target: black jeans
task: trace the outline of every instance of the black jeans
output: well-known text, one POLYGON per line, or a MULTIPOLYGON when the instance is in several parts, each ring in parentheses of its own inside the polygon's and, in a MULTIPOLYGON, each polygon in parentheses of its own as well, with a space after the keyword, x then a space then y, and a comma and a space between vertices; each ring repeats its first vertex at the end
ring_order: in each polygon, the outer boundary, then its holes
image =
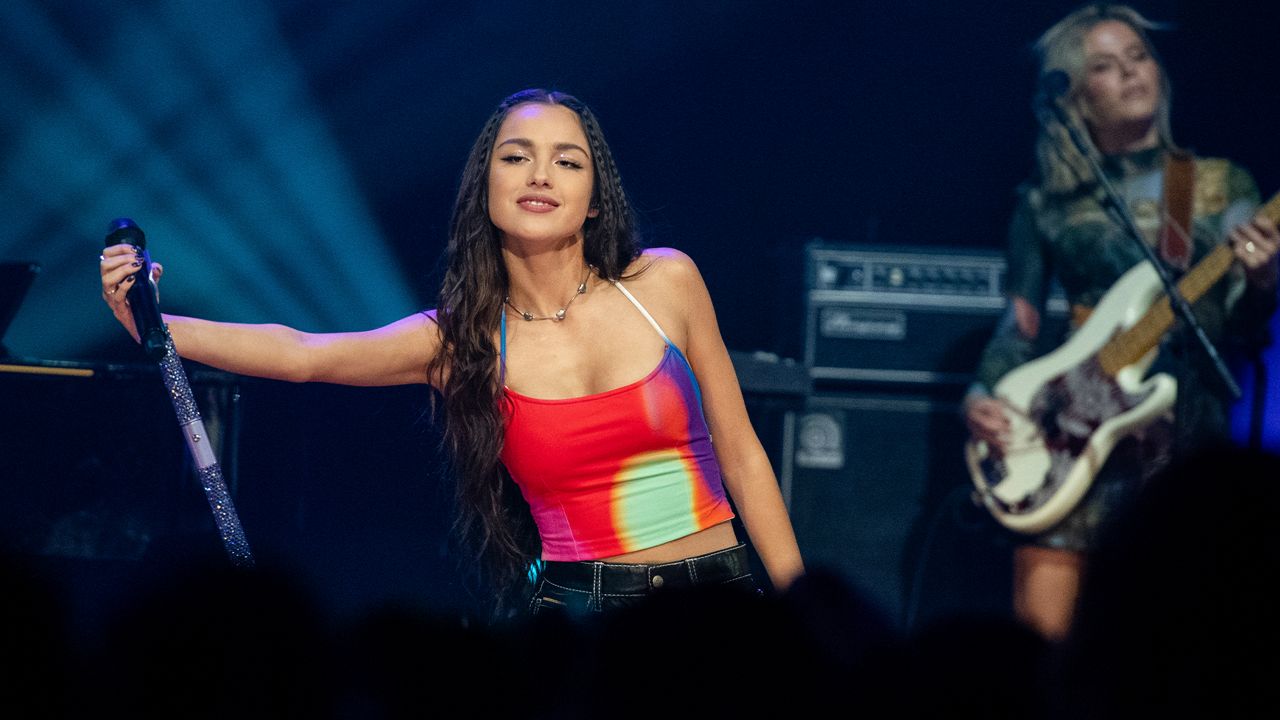
POLYGON ((657 593, 696 587, 715 587, 740 591, 753 595, 761 594, 750 573, 748 555, 744 544, 731 548, 674 562, 658 564, 629 564, 595 561, 573 562, 547 561, 538 579, 528 608, 532 616, 553 611, 566 611, 572 615, 599 613, 634 605, 657 593))

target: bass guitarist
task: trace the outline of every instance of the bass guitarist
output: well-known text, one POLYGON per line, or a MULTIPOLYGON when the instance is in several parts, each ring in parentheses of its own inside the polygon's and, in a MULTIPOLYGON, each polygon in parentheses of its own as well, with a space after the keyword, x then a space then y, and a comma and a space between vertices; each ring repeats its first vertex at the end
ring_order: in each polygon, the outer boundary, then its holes
MULTIPOLYGON (((1229 243, 1238 262, 1231 272, 1196 303, 1195 313, 1212 341, 1258 341, 1276 305, 1278 231, 1273 221, 1255 213, 1260 199, 1250 174, 1227 160, 1189 157, 1170 140, 1170 82, 1146 34, 1156 26, 1128 6, 1088 5, 1053 25, 1036 43, 1042 74, 1061 69, 1070 77, 1070 87, 1059 100, 1126 201, 1141 230, 1176 277, 1223 241, 1229 243)), ((1021 189, 1008 236, 1007 316, 985 349, 975 383, 965 402, 965 417, 973 437, 999 452, 1007 442, 1010 425, 1005 406, 990 393, 1002 375, 1034 358, 1040 347, 1040 317, 1049 286, 1059 282, 1072 306, 1074 324, 1078 326, 1118 278, 1144 259, 1141 252, 1104 210, 1092 172, 1057 120, 1044 124, 1036 145, 1038 174, 1021 189)), ((1179 381, 1175 423, 1154 423, 1117 444, 1081 501, 1063 520, 1015 551, 1013 601, 1016 616, 1051 639, 1063 638, 1069 628, 1083 561, 1101 527, 1161 464, 1201 443, 1226 436, 1228 398, 1199 349, 1187 344, 1184 351, 1171 352, 1178 342, 1176 330, 1166 338, 1153 369, 1168 372, 1179 381)))

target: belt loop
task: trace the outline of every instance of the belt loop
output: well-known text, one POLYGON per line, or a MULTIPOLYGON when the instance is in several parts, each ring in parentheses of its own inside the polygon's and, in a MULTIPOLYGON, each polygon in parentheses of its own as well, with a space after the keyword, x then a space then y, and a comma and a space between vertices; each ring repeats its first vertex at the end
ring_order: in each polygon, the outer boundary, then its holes
POLYGON ((699 584, 697 573, 696 564, 693 558, 685 559, 685 563, 687 567, 687 571, 690 576, 691 581, 694 586, 699 584))
POLYGON ((594 605, 594 610, 601 613, 603 609, 602 594, 602 576, 603 562, 592 562, 593 574, 591 601, 594 605))

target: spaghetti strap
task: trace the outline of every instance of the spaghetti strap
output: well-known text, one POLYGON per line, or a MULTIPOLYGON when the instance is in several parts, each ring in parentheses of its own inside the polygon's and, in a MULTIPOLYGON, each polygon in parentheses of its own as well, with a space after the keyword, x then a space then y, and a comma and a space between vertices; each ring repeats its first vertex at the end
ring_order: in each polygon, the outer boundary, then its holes
POLYGON ((650 314, 632 294, 618 281, 611 281, 614 286, 621 291, 624 295, 640 312, 668 345, 674 346, 666 334, 650 314))
POLYGON ((506 355, 506 323, 507 315, 505 306, 503 306, 500 320, 500 384, 505 387, 506 355))

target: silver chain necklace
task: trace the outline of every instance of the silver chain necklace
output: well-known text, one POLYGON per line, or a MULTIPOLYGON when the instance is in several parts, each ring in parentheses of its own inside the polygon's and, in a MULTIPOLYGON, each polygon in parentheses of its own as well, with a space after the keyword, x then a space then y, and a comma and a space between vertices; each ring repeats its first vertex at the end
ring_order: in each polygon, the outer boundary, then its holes
POLYGON ((509 306, 526 321, 546 320, 563 321, 569 307, 577 297, 585 293, 587 289, 587 281, 591 272, 594 268, 588 264, 582 281, 577 288, 576 291, 563 306, 552 315, 542 316, 537 316, 529 312, 522 310, 514 305, 510 299, 509 294, 504 299, 504 303, 509 306))

